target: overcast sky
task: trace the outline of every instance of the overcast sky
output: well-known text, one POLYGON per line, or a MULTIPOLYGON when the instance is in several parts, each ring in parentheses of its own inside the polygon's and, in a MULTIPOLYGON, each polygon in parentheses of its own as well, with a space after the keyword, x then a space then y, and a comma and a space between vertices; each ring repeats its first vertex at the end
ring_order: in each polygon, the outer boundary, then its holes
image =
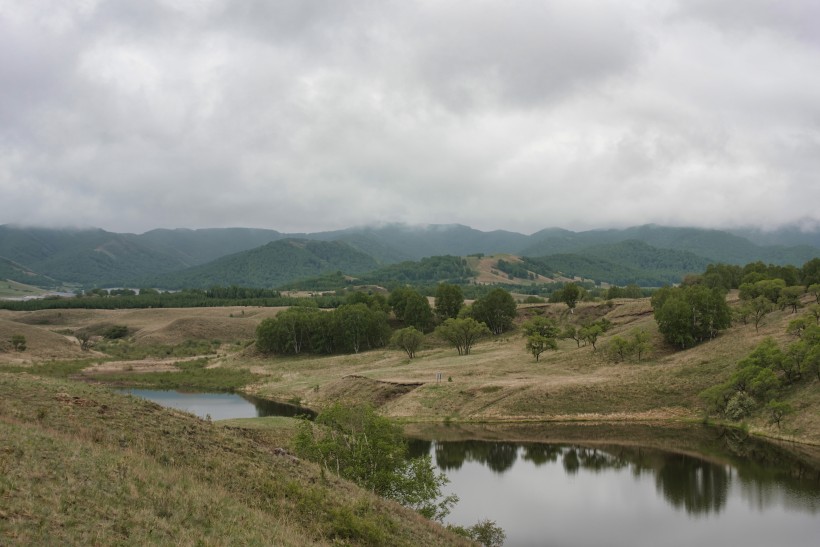
POLYGON ((139 233, 154 228, 248 226, 289 231, 317 231, 381 222, 460 223, 484 230, 504 229, 530 233, 552 225, 572 229, 622 227, 647 223, 727 227, 749 224, 771 228, 794 222, 816 228, 820 222, 820 3, 815 0, 420 0, 0 0, 0 223, 93 227, 139 233))

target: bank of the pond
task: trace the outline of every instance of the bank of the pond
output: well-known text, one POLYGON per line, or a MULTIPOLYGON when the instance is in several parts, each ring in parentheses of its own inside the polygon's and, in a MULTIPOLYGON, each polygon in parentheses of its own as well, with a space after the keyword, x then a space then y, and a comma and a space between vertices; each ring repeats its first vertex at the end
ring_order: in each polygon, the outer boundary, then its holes
POLYGON ((233 544, 300 546, 346 543, 353 545, 459 545, 467 543, 407 509, 377 497, 348 482, 324 475, 317 466, 293 458, 261 437, 233 427, 225 427, 133 397, 129 397, 100 386, 21 373, 0 373, 0 435, 6 448, 0 448, 0 496, 3 500, 0 518, 0 544, 233 544))

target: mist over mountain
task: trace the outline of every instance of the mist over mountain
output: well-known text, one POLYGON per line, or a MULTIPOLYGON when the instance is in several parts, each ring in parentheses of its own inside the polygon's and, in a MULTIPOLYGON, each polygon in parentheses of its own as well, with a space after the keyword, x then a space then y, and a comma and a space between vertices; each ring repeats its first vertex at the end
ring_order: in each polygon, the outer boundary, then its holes
POLYGON ((306 234, 288 234, 273 230, 241 228, 154 230, 141 234, 121 234, 98 229, 54 229, 0 225, 0 278, 44 286, 71 284, 82 286, 154 285, 163 288, 200 287, 219 285, 276 286, 289 281, 336 271, 355 275, 387 265, 434 256, 454 256, 506 254, 543 259, 539 262, 565 274, 574 272, 603 282, 674 282, 680 274, 701 271, 705 264, 719 262, 738 264, 760 261, 767 263, 800 265, 820 254, 820 233, 786 229, 773 233, 751 230, 731 232, 697 228, 677 228, 649 225, 628 228, 576 232, 552 227, 529 235, 500 230, 484 232, 460 224, 417 226, 389 224, 306 234))

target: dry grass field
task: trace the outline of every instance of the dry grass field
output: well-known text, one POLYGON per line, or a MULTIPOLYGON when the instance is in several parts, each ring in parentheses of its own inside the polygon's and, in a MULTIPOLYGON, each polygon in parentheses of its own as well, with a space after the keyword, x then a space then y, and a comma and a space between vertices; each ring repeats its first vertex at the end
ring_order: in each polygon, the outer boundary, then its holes
MULTIPOLYGON (((114 359, 94 350, 83 352, 71 333, 81 329, 99 330, 110 325, 127 325, 130 343, 136 347, 167 347, 196 340, 208 341, 207 369, 243 370, 255 374, 253 382, 242 389, 248 393, 319 409, 334 401, 371 402, 385 415, 410 422, 445 422, 626 421, 698 421, 705 418, 705 406, 698 393, 729 378, 739 361, 767 336, 785 344, 790 340, 784 329, 794 315, 778 311, 767 316, 757 333, 753 325, 733 326, 712 341, 681 352, 665 345, 658 334, 648 300, 616 300, 612 306, 602 303, 582 303, 571 315, 563 304, 546 304, 521 307, 518 322, 537 314, 574 324, 606 317, 614 327, 599 339, 597 350, 570 340, 560 341, 558 351, 544 353, 538 363, 525 349, 523 337, 517 331, 481 341, 468 356, 458 356, 455 350, 428 335, 426 347, 412 360, 399 350, 385 349, 350 355, 316 356, 260 356, 251 343, 258 322, 281 311, 275 308, 206 308, 87 311, 0 312, 0 341, 18 333, 28 338, 26 352, 0 351, 0 364, 24 366, 51 360, 92 359, 76 377, 102 381, 111 373, 138 375, 142 373, 179 370, 178 363, 190 358, 156 355, 114 359), (613 335, 628 335, 633 329, 642 329, 651 335, 653 351, 639 362, 610 363, 605 359, 603 349, 613 335)), ((820 383, 803 383, 787 400, 798 411, 784 420, 781 429, 769 424, 762 416, 747 423, 753 432, 820 444, 820 383)))

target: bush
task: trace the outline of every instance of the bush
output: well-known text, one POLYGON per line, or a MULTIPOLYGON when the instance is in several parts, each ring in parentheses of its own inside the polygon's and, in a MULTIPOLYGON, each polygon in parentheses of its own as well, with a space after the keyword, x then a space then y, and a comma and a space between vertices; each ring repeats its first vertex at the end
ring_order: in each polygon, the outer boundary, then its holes
POLYGON ((315 422, 318 427, 306 419, 301 422, 294 442, 298 455, 318 463, 324 468, 365 488, 416 510, 427 518, 441 520, 448 514, 451 506, 458 501, 455 495, 446 496, 440 502, 441 489, 448 481, 444 474, 436 474, 429 455, 413 459, 409 458, 408 447, 401 428, 382 416, 377 415, 374 409, 368 406, 346 407, 336 404, 319 414, 315 422))
POLYGON ((124 338, 128 333, 128 327, 125 325, 114 325, 104 331, 103 337, 110 340, 124 338))
POLYGON ((735 421, 738 421, 750 415, 756 405, 755 401, 748 393, 741 391, 734 394, 727 402, 725 412, 726 416, 735 421))

